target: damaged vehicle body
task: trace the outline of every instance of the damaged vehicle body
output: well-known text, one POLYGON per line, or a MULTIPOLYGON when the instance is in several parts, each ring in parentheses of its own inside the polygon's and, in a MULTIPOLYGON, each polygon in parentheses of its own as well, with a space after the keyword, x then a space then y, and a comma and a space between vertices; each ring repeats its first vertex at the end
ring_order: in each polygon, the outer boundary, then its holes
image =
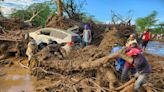
MULTIPOLYGON (((82 47, 81 46, 81 42, 82 43, 81 39, 79 35, 71 31, 76 29, 73 29, 69 31, 64 30, 60 29, 52 28, 43 28, 41 29, 40 29, 34 32, 29 33, 29 36, 35 40, 37 44, 38 45, 45 44, 49 44, 49 42, 50 40, 57 44, 61 44, 63 49, 65 50, 66 54, 70 53, 71 51, 72 50, 78 48, 82 47)), ((76 30, 78 30, 77 28, 76 30)))

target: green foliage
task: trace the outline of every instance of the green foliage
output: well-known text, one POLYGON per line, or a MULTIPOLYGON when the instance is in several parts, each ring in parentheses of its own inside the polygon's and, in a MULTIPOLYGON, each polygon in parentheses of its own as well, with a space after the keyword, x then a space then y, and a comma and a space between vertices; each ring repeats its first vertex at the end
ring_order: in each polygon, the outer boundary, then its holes
POLYGON ((31 5, 30 6, 23 10, 18 10, 11 14, 11 17, 16 17, 21 19, 25 21, 28 20, 30 20, 31 17, 35 15, 37 15, 29 22, 31 23, 35 26, 41 26, 39 25, 44 26, 47 18, 50 13, 52 12, 48 4, 46 3, 35 3, 31 5))
POLYGON ((41 25, 44 26, 47 18, 48 16, 51 12, 51 11, 48 5, 44 3, 40 3, 42 4, 33 4, 30 8, 29 6, 29 10, 32 12, 33 10, 37 11, 41 11, 38 15, 33 21, 34 25, 37 26, 41 25))
POLYGON ((159 20, 156 19, 157 13, 158 12, 154 11, 152 13, 145 17, 136 19, 136 22, 137 30, 142 31, 155 25, 155 23, 159 20))
POLYGON ((162 32, 161 28, 157 27, 159 28, 155 28, 151 30, 152 35, 153 34, 157 34, 164 33, 164 28, 162 32))
POLYGON ((155 26, 157 27, 153 28, 151 32, 154 33, 164 33, 164 23, 161 23, 157 25, 155 26))
POLYGON ((26 20, 30 18, 30 16, 32 16, 29 11, 28 13, 27 10, 18 10, 14 12, 9 16, 19 18, 23 20, 26 20))

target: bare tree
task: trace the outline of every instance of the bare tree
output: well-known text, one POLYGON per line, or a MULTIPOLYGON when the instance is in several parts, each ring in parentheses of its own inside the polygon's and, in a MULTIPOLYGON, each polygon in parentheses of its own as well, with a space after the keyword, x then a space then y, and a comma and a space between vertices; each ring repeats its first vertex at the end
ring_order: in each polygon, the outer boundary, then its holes
POLYGON ((62 5, 62 1, 60 0, 58 0, 56 1, 57 5, 57 10, 58 16, 62 16, 63 14, 62 5))
POLYGON ((86 4, 86 0, 80 1, 78 5, 75 1, 76 0, 64 0, 63 3, 63 8, 64 14, 65 12, 70 19, 76 19, 74 20, 79 19, 80 19, 80 16, 84 14, 81 12, 81 11, 85 4, 86 4))

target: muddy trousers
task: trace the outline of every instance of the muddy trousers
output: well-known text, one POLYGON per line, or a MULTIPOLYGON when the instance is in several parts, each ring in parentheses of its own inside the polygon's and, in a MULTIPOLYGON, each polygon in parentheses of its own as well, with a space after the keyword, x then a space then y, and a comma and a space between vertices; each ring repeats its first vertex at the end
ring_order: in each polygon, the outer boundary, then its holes
POLYGON ((138 77, 134 84, 134 89, 135 91, 139 90, 139 89, 143 83, 144 83, 147 78, 148 74, 146 73, 141 73, 143 74, 138 74, 138 77))
POLYGON ((128 72, 130 71, 131 74, 135 74, 136 73, 136 69, 132 67, 128 67, 124 66, 121 74, 121 81, 124 82, 129 80, 129 77, 128 72))
POLYGON ((145 49, 146 49, 147 45, 149 41, 143 41, 142 44, 142 48, 145 49))

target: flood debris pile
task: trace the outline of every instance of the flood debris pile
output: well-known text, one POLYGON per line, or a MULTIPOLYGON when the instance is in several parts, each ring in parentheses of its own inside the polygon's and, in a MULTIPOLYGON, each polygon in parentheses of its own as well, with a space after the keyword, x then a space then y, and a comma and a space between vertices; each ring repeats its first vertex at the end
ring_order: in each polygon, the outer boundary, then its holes
POLYGON ((46 27, 58 28, 63 29, 67 29, 72 27, 76 25, 80 27, 81 27, 82 23, 80 23, 80 22, 69 19, 62 16, 54 16, 52 15, 48 17, 46 21, 46 27))
POLYGON ((51 83, 49 83, 53 85, 45 85, 42 87, 40 87, 36 90, 45 92, 50 91, 66 91, 71 92, 76 90, 86 92, 91 91, 95 91, 98 89, 96 81, 100 81, 96 79, 96 75, 101 75, 101 76, 102 80, 106 81, 108 86, 109 84, 109 80, 116 81, 116 79, 115 76, 110 73, 105 74, 107 73, 106 72, 110 71, 110 68, 101 68, 104 60, 106 58, 103 58, 97 61, 98 58, 105 56, 105 53, 100 53, 101 51, 97 48, 93 46, 88 46, 90 47, 87 47, 78 51, 75 51, 63 60, 59 60, 55 59, 54 58, 42 61, 40 61, 40 64, 38 69, 35 69, 34 67, 33 75, 37 76, 39 78, 43 77, 49 80, 51 80, 51 83), (107 79, 105 79, 102 75, 105 76, 106 76, 107 79), (109 79, 108 75, 112 75, 109 79), (71 58, 73 57, 78 57, 76 58, 71 58), (101 63, 98 62, 103 62, 101 63), (91 49, 92 47, 92 51, 91 49), (113 80, 114 78, 115 80, 113 80), (100 69, 102 70, 99 70, 100 69), (97 71, 98 70, 100 71, 97 71), (113 79, 110 79, 111 78, 113 79))
POLYGON ((107 50, 111 50, 112 47, 114 43, 119 43, 120 45, 124 45, 126 41, 127 37, 126 39, 124 35, 124 38, 121 38, 119 37, 117 32, 121 31, 123 30, 118 30, 114 27, 113 29, 107 32, 104 36, 104 38, 101 42, 99 46, 99 48, 101 48, 106 51, 107 50))
POLYGON ((61 73, 66 73, 66 74, 71 72, 74 71, 80 71, 82 67, 81 66, 82 62, 87 62, 90 60, 91 61, 95 59, 95 58, 99 58, 105 55, 104 53, 100 53, 99 54, 100 50, 94 46, 89 46, 87 47, 83 48, 85 49, 81 49, 76 51, 72 51, 72 53, 71 53, 62 60, 60 60, 57 58, 53 56, 48 55, 47 51, 44 50, 44 49, 38 53, 37 54, 36 56, 38 61, 41 62, 41 66, 42 66, 53 68, 57 70, 55 71, 59 71, 61 73), (98 53, 98 54, 96 57, 95 55, 98 53), (92 56, 92 59, 90 59, 91 58, 92 56))
POLYGON ((0 37, 0 59, 4 59, 8 56, 17 56, 15 55, 21 56, 25 56, 25 51, 27 47, 28 39, 28 35, 26 31, 22 30, 18 30, 14 31, 5 31, 5 33, 1 34, 0 37), (21 53, 22 53, 22 55, 18 55, 21 53), (27 37, 27 39, 24 38, 27 37))
POLYGON ((23 23, 25 22, 20 19, 16 18, 6 19, 8 18, 0 18, 0 26, 1 26, 6 30, 11 30, 24 29, 30 27, 25 23, 23 23))
MULTIPOLYGON (((112 50, 105 44, 114 44, 111 40, 118 42, 119 37, 118 39, 117 35, 114 35, 114 34, 116 30, 117 29, 109 31, 108 35, 103 36, 107 36, 111 35, 113 37, 109 38, 105 37, 104 38, 99 47, 92 45, 72 52, 62 60, 60 60, 52 55, 49 55, 46 50, 42 50, 36 54, 36 60, 34 65, 31 70, 32 70, 32 75, 36 76, 38 78, 37 91, 40 92, 47 92, 52 91, 52 92, 56 91, 79 92, 95 92, 97 91, 102 92, 100 91, 108 92, 112 92, 132 90, 135 80, 136 79, 133 79, 126 83, 126 84, 120 87, 121 83, 118 79, 119 74, 116 72, 113 66, 114 56, 110 55, 109 54, 109 50, 112 50), (110 40, 106 43, 104 43, 105 38, 110 40), (101 49, 104 44, 104 48, 106 49, 101 49), (45 85, 45 81, 47 82, 45 85)), ((149 89, 149 86, 145 86, 148 87, 149 89)), ((141 89, 144 90, 146 89, 141 89)), ((128 91, 131 92, 133 91, 128 91)))
MULTIPOLYGON (((20 53, 21 51, 19 50, 22 48, 24 48, 24 50, 27 49, 23 46, 25 46, 27 42, 27 41, 25 41, 26 43, 24 43, 24 39, 26 34, 26 37, 28 32, 29 31, 31 30, 26 30, 30 26, 20 19, 16 18, 11 18, 9 19, 4 17, 0 17, 0 59, 4 59, 8 56, 12 55, 12 56, 14 55, 15 57, 16 53, 20 53)), ((24 52, 24 51, 22 52, 23 54, 24 52)))
MULTIPOLYGON (((114 27, 111 25, 102 25, 90 23, 90 25, 94 32, 92 45, 76 50, 72 51, 69 55, 67 55, 63 58, 57 58, 56 55, 51 54, 45 47, 35 55, 32 61, 34 61, 34 65, 30 65, 31 74, 36 77, 38 80, 36 91, 41 92, 53 92, 57 91, 62 92, 102 92, 100 91, 107 92, 131 92, 136 78, 133 78, 123 85, 119 80, 119 74, 115 71, 114 66, 114 56, 108 54, 111 50, 114 43, 119 43, 122 45, 124 45, 127 39, 130 34, 135 32, 130 26, 126 26, 118 25, 114 27)), ((0 65, 4 65, 9 64, 10 66, 10 62, 3 60, 10 54, 12 54, 21 56, 22 52, 25 56, 25 51, 27 47, 28 40, 24 40, 24 31, 5 31, 5 32, 1 29, 0 34, 1 32, 0 39, 0 52, 1 58, 0 65)), ((160 92, 163 87, 163 75, 159 75, 158 72, 163 73, 164 69, 160 66, 155 65, 152 70, 154 71, 149 79, 149 83, 143 86, 144 87, 140 92, 148 91, 146 92, 152 92, 157 90, 160 92), (152 82, 151 80, 158 80, 152 82)), ((80 28, 84 25, 79 22, 64 18, 65 17, 51 16, 47 20, 46 27, 52 27, 56 28, 67 29, 77 24, 80 28)), ((22 28, 19 25, 16 29, 22 28)), ((8 27, 11 28, 16 28, 12 27, 8 27)), ((155 60, 151 61, 152 62, 155 60)))

